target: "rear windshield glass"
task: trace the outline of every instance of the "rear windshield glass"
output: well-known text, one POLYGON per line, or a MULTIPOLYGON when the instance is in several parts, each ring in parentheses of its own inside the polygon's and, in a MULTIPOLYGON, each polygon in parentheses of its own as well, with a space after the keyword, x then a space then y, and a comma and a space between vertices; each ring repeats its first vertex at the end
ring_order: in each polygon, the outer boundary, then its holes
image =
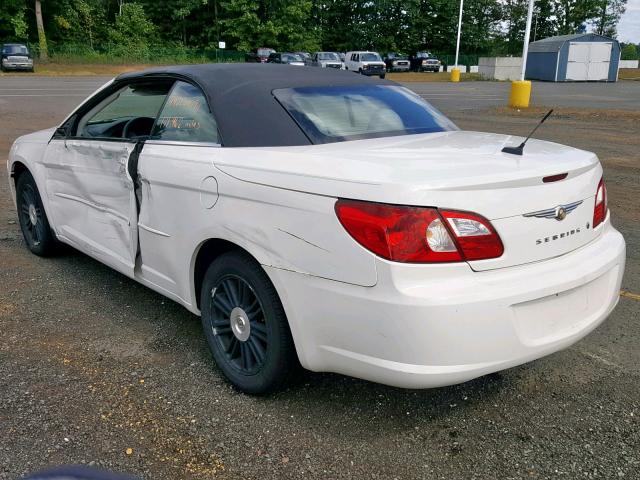
POLYGON ((294 119, 314 144, 371 138, 447 131, 458 129, 451 121, 420 97, 404 87, 381 85, 355 85, 357 86, 310 87, 274 90, 274 95, 294 119))

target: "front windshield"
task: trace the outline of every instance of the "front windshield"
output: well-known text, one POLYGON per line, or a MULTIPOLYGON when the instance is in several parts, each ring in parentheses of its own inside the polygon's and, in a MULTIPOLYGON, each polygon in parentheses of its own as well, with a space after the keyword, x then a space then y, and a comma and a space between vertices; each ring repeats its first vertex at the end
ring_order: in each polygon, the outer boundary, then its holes
POLYGON ((28 55, 29 52, 27 47, 22 45, 9 45, 3 47, 3 53, 8 54, 15 54, 28 55))
POLYGON ((429 58, 430 55, 428 53, 424 52, 420 52, 415 56, 418 58, 429 58))
POLYGON ((309 87, 275 90, 274 95, 294 119, 314 144, 371 138, 426 133, 447 131, 458 129, 453 123, 419 96, 404 87, 381 85, 357 85, 353 86, 333 86, 309 87))
POLYGON ((335 53, 331 52, 326 52, 324 53, 319 53, 318 55, 318 59, 321 60, 327 60, 340 61, 340 60, 339 56, 335 53))
POLYGON ((257 51, 257 55, 262 56, 267 56, 274 52, 274 50, 272 49, 258 49, 257 51))
POLYGON ((360 60, 363 61, 381 61, 381 60, 380 56, 376 53, 364 53, 360 55, 360 60))
POLYGON ((303 59, 300 55, 296 54, 283 54, 282 57, 282 61, 287 62, 301 62, 304 60, 303 59))

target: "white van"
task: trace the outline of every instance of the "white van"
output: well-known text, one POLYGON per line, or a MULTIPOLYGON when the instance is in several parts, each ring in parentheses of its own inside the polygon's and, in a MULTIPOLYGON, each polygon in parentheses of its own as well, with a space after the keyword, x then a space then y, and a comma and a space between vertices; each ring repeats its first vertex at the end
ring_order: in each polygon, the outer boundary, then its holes
POLYGON ((380 56, 377 52, 363 51, 346 52, 345 61, 346 69, 352 71, 365 75, 372 76, 376 75, 381 78, 385 78, 386 67, 380 56))

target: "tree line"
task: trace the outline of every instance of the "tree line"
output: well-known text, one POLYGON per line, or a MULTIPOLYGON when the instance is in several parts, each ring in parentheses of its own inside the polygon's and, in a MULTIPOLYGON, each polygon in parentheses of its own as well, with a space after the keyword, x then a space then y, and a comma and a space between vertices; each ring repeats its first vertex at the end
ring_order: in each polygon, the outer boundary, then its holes
MULTIPOLYGON (((0 39, 29 42, 38 46, 43 57, 49 45, 80 44, 90 49, 99 49, 106 44, 129 50, 144 50, 153 45, 169 45, 198 48, 216 48, 219 41, 226 41, 227 48, 244 51, 262 46, 297 51, 372 49, 380 51, 413 52, 420 50, 436 52, 452 52, 455 48, 459 0, 133 0, 2 0, 0 7, 0 39)), ((528 0, 465 0, 461 52, 477 54, 517 54, 522 50, 528 0)), ((532 30, 532 40, 555 35, 576 33, 587 30, 615 37, 617 24, 628 0, 536 0, 532 30)))

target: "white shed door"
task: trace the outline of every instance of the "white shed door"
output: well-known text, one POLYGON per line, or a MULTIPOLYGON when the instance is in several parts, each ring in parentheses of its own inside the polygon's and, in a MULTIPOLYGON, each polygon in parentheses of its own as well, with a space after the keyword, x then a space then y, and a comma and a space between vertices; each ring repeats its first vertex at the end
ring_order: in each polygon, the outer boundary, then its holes
POLYGON ((567 71, 566 80, 589 81, 607 80, 609 71, 610 59, 612 46, 612 42, 571 42, 569 48, 567 71))

